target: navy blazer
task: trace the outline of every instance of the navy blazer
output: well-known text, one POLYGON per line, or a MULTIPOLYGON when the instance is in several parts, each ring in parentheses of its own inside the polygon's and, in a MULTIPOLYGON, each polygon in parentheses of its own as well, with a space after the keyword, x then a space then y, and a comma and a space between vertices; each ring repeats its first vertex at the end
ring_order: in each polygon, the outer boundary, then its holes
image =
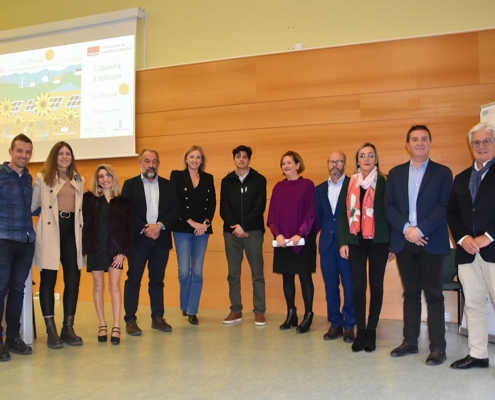
MULTIPOLYGON (((161 222, 165 226, 165 230, 161 231, 160 236, 156 239, 157 245, 163 248, 168 249, 172 248, 171 232, 171 228, 174 223, 179 217, 180 209, 178 197, 174 186, 170 181, 162 177, 158 177, 159 193, 158 217, 157 222, 161 222)), ((141 175, 125 180, 122 191, 122 196, 128 198, 131 202, 134 220, 133 227, 134 247, 140 246, 144 241, 146 236, 140 233, 147 223, 146 215, 147 211, 146 199, 141 175)))
MULTIPOLYGON (((421 231, 428 242, 424 247, 429 254, 448 254, 450 250, 448 230, 446 216, 447 205, 452 187, 453 176, 451 171, 448 167, 434 162, 430 159, 424 174, 419 191, 416 205, 417 219, 417 226, 421 231)), ((404 248, 406 241, 403 231, 405 225, 409 220, 408 180, 409 176, 410 161, 393 168, 388 175, 388 182, 386 190, 386 216, 392 228, 390 245, 392 253, 398 253, 404 248)))
MULTIPOLYGON (((448 223, 453 237, 456 243, 463 237, 467 235, 474 237, 480 236, 486 232, 495 240, 495 165, 492 165, 482 180, 473 203, 469 189, 469 183, 472 167, 468 168, 456 176, 453 188, 448 205, 447 216, 448 223)), ((480 250, 480 255, 485 262, 495 263, 495 242, 493 242, 480 250)), ((471 263, 476 256, 468 253, 460 246, 457 246, 456 259, 459 264, 471 263)))
POLYGON ((342 204, 345 206, 346 196, 350 179, 349 177, 345 176, 337 203, 335 213, 333 213, 328 196, 328 180, 316 186, 315 191, 317 217, 321 230, 319 241, 319 252, 324 253, 329 249, 333 241, 337 241, 339 225, 338 226, 339 211, 342 204))

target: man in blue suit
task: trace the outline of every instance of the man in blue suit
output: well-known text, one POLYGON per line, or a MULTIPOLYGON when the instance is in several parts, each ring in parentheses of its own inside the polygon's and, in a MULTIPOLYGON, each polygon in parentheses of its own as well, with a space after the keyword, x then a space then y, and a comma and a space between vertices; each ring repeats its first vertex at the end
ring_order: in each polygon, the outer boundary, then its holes
POLYGON ((390 246, 391 252, 395 252, 404 290, 404 312, 403 343, 389 354, 393 357, 399 357, 418 352, 418 337, 420 332, 421 314, 421 293, 423 289, 427 301, 430 353, 426 361, 426 365, 440 365, 446 360, 445 347, 444 303, 443 290, 443 264, 445 256, 449 251, 449 238, 446 217, 446 210, 452 186, 452 172, 445 166, 436 163, 429 159, 429 153, 432 143, 430 130, 425 125, 415 125, 407 132, 406 146, 411 156, 410 162, 394 167, 389 173, 386 191, 386 216, 392 228, 390 246))
POLYGON ((329 330, 324 336, 324 340, 333 340, 342 335, 345 343, 352 343, 355 338, 354 331, 355 319, 353 301, 353 283, 349 261, 340 256, 338 242, 338 219, 340 207, 345 207, 345 200, 349 182, 349 178, 343 174, 346 167, 346 155, 340 151, 330 153, 327 163, 330 174, 330 178, 316 187, 316 196, 317 216, 321 229, 319 246, 321 269, 325 284, 328 320, 331 324, 329 330), (342 283, 344 294, 344 304, 341 311, 340 283, 342 283))

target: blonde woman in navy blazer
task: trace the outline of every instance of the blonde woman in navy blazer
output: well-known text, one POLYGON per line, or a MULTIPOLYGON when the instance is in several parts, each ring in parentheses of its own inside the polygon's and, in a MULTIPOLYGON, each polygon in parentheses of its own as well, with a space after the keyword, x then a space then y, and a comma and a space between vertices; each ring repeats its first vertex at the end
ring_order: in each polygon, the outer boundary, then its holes
POLYGON ((178 262, 180 290, 180 305, 183 315, 188 317, 189 322, 194 325, 198 324, 197 316, 203 284, 203 267, 205 254, 209 236, 212 232, 211 222, 216 208, 216 197, 213 176, 205 172, 206 158, 201 146, 192 146, 186 150, 184 157, 185 170, 180 171, 176 170, 172 171, 170 179, 175 186, 179 197, 180 207, 180 217, 172 227, 178 262))

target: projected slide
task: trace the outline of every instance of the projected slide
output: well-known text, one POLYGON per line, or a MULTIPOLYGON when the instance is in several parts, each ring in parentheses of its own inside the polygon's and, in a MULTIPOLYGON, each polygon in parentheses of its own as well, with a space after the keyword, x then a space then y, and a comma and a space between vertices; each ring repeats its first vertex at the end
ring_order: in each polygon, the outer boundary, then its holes
POLYGON ((134 35, 121 37, 0 55, 0 143, 9 143, 18 133, 24 133, 35 142, 80 139, 93 139, 134 135, 134 92, 135 79, 134 56, 134 35))

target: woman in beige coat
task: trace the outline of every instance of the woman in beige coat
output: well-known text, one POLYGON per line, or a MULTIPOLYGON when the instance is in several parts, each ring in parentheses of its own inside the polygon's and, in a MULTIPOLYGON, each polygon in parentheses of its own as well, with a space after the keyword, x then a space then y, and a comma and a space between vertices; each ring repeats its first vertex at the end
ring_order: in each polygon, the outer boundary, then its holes
POLYGON ((80 275, 80 270, 84 265, 84 259, 82 253, 82 202, 84 190, 84 178, 79 175, 71 146, 65 142, 58 142, 53 147, 34 184, 33 193, 32 212, 41 206, 41 212, 36 228, 36 246, 33 264, 39 268, 41 277, 40 290, 40 303, 48 334, 47 343, 49 348, 62 348, 64 342, 70 345, 82 345, 82 339, 75 334, 73 327, 79 289, 80 275), (58 336, 54 319, 54 291, 60 262, 62 264, 65 288, 63 293, 64 321, 60 336, 58 336))

